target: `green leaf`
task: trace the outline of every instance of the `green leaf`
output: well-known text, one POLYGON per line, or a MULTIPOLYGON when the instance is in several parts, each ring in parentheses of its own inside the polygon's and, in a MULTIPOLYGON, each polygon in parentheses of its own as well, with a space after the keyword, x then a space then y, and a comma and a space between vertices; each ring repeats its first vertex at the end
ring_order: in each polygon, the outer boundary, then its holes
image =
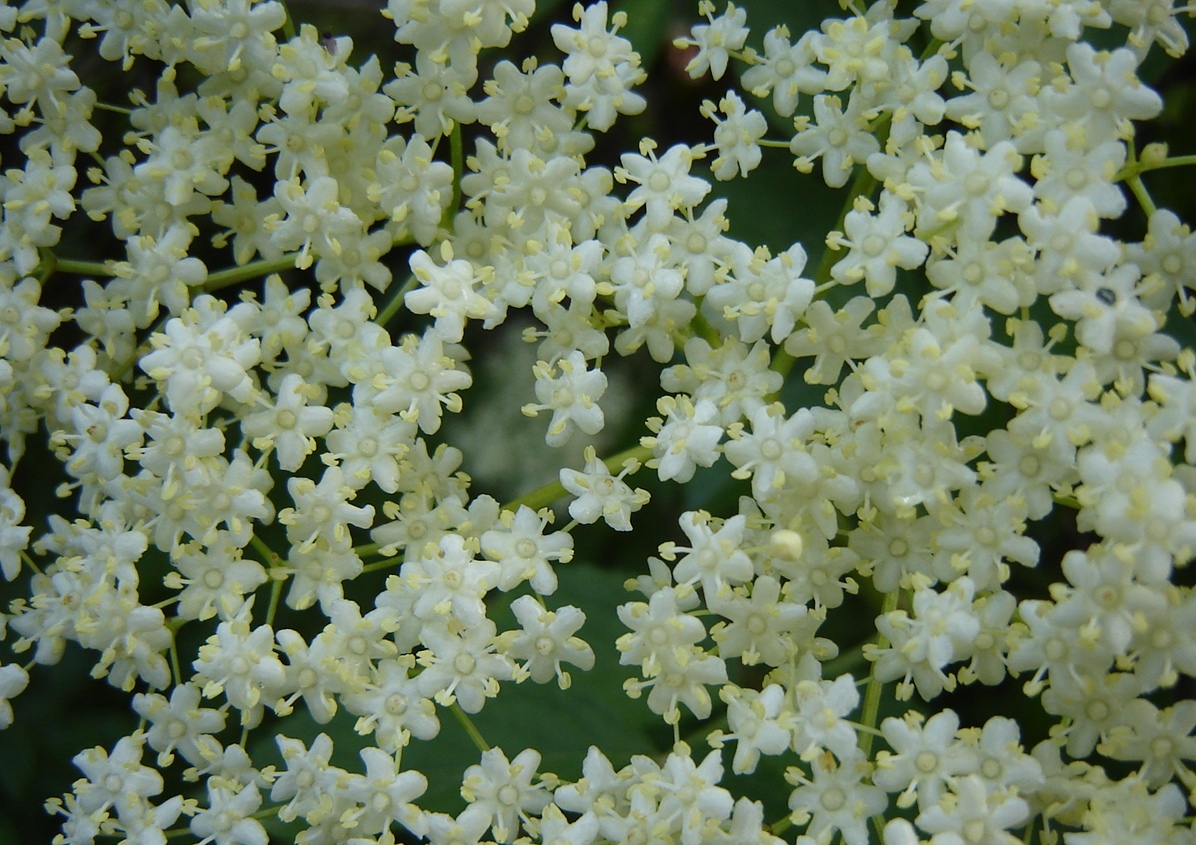
POLYGON ((670 45, 668 28, 671 4, 657 0, 623 0, 612 5, 611 14, 621 11, 626 12, 628 20, 626 26, 619 31, 619 35, 628 39, 641 57, 641 66, 646 69, 653 65, 663 50, 670 45))

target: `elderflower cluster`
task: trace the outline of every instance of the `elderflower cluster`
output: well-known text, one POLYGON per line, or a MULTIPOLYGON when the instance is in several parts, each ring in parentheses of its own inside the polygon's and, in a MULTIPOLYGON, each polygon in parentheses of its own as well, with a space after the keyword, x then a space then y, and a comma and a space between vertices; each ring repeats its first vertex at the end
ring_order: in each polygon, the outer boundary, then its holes
POLYGON ((405 61, 355 55, 352 41, 297 22, 281 0, 28 0, 0 7, 0 411, 1 729, 13 724, 22 692, 76 655, 128 700, 138 726, 114 743, 78 750, 74 787, 47 802, 61 845, 187 841, 220 845, 448 843, 757 845, 1010 845, 1033 838, 1070 845, 1181 845, 1196 836, 1196 636, 1190 561, 1196 554, 1196 357, 1182 325, 1196 310, 1196 234, 1148 193, 1151 171, 1196 164, 1135 136, 1165 105, 1142 77, 1147 59, 1184 54, 1192 8, 1169 0, 924 0, 848 1, 815 31, 750 31, 751 8, 702 0, 675 65, 721 92, 699 108, 710 139, 609 152, 616 125, 647 110, 653 93, 626 14, 601 1, 576 4, 527 58, 535 0, 389 0, 381 21, 405 61), (545 770, 546 749, 490 747, 480 729, 488 703, 524 683, 579 697, 585 674, 615 685, 660 721, 672 741, 618 755, 596 729, 574 781, 545 770), (536 351, 531 371, 503 386, 501 400, 540 422, 559 480, 504 503, 475 487, 445 422, 470 409, 474 354, 512 325, 536 351), (729 235, 734 209, 716 183, 751 176, 767 155, 840 192, 843 213, 814 241, 773 250, 729 235), (597 640, 562 585, 564 567, 595 567, 586 524, 633 536, 668 507, 652 497, 672 483, 693 491, 671 534, 606 614, 623 633, 597 640), (622 452, 598 455, 615 357, 657 374, 648 417, 622 452), (478 760, 449 779, 457 810, 441 805, 442 775, 408 765, 403 752, 465 729, 478 760), (1012 702, 1007 714, 976 721, 950 695, 977 684, 1012 702), (96 67, 130 80, 126 102, 101 102, 96 67), (25 490, 55 486, 56 513, 27 513, 25 490), (700 492, 715 475, 731 497, 700 492))

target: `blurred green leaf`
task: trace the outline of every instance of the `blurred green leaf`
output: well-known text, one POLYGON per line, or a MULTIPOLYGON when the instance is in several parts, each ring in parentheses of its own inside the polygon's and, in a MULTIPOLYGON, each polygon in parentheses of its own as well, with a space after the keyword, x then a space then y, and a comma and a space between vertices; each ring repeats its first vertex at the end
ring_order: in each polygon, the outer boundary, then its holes
POLYGON ((649 68, 655 63, 661 52, 670 45, 669 23, 671 16, 671 4, 660 0, 622 0, 611 5, 611 14, 621 11, 627 12, 627 25, 617 33, 628 39, 640 55, 642 67, 649 68))
POLYGON ((766 245, 776 254, 787 249, 795 242, 801 243, 808 254, 807 274, 812 273, 823 250, 827 231, 836 219, 846 193, 827 187, 818 174, 801 174, 794 169, 792 155, 783 150, 766 150, 761 165, 746 177, 714 183, 716 193, 729 199, 727 217, 731 224, 728 234, 753 246, 766 245))

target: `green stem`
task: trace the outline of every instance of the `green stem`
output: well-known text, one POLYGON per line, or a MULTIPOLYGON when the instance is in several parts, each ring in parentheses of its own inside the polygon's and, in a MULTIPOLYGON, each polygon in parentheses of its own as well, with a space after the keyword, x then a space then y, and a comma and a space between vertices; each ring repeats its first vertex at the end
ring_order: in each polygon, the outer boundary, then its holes
POLYGON ((170 665, 176 686, 182 684, 183 680, 178 657, 177 642, 173 631, 171 631, 171 641, 168 649, 170 660, 170 665))
POLYGON ((786 816, 773 823, 766 826, 766 828, 772 835, 777 836, 785 832, 788 828, 792 826, 792 821, 790 816, 786 816))
POLYGON ((116 275, 110 264, 106 262, 85 261, 59 257, 50 253, 53 264, 53 271, 89 276, 98 276, 111 277, 116 275))
MULTIPOLYGON (((864 730, 857 731, 858 745, 865 758, 869 758, 875 737, 880 734, 877 724, 883 689, 883 684, 876 676, 874 663, 870 671, 865 692, 861 721, 864 730)), ((901 590, 895 590, 885 595, 881 610, 881 615, 887 614, 897 609, 901 594, 901 590)), ((876 832, 878 841, 882 840, 885 821, 883 814, 872 817, 871 821, 876 832)), ((883 649, 889 645, 887 638, 878 630, 876 641, 876 648, 883 649)))
POLYGON ((1027 823, 1023 833, 1023 840, 1024 845, 1028 845, 1032 842, 1034 827, 1035 829, 1035 821, 1039 816, 1033 816, 1027 823))
POLYGON ((286 3, 286 0, 279 0, 283 7, 285 14, 285 19, 282 26, 283 34, 286 40, 294 39, 297 33, 296 27, 290 10, 286 3))
POLYGON ((131 109, 107 103, 101 101, 95 103, 93 107, 95 110, 102 111, 106 111, 123 115, 128 116, 133 113, 131 109))
POLYGON ((283 584, 286 578, 282 571, 283 567, 279 565, 282 561, 281 557, 267 546, 259 537, 251 536, 250 542, 264 557, 271 579, 269 603, 266 615, 265 624, 272 625, 275 618, 283 584))
POLYGON ((1196 155, 1186 155, 1166 158, 1157 163, 1147 163, 1140 160, 1125 165, 1113 178, 1113 182, 1128 180, 1134 176, 1143 173, 1168 168, 1192 165, 1196 165, 1196 155))
POLYGON ((1148 217, 1154 214, 1157 209, 1156 205, 1150 196, 1139 175, 1134 175, 1129 177, 1125 180, 1127 185, 1148 217))
MULTIPOLYGON (((392 569, 396 569, 401 561, 401 557, 391 557, 363 566, 362 575, 381 570, 392 569)), ((365 556, 361 550, 354 550, 358 552, 359 557, 365 556)), ((377 544, 369 544, 374 547, 373 551, 377 551, 377 544)), ((363 545, 362 550, 366 549, 363 545)))
POLYGON ((242 266, 232 267, 209 274, 202 288, 206 292, 211 292, 225 288, 243 281, 295 268, 295 259, 299 253, 289 253, 277 259, 262 259, 248 263, 242 266))
POLYGON ((455 123, 449 137, 450 143, 450 161, 453 171, 453 188, 450 202, 443 212, 440 225, 442 229, 452 233, 457 211, 460 207, 462 196, 461 184, 464 166, 463 140, 461 123, 455 123))
POLYGON ((414 275, 409 275, 405 282, 392 293, 374 321, 385 328, 402 307, 405 294, 416 287, 417 281, 414 275))
MULTIPOLYGON (((861 723, 870 728, 876 729, 883 688, 883 684, 876 676, 874 663, 869 674, 861 717, 861 723)), ((899 589, 886 594, 881 610, 881 616, 897 610, 901 593, 899 589)), ((874 735, 868 731, 859 735, 859 747, 866 758, 870 756, 874 735)), ((876 649, 885 649, 889 644, 887 638, 877 631, 876 649)))
POLYGON ((251 535, 250 542, 262 555, 266 559, 263 561, 268 568, 273 568, 281 562, 281 557, 276 553, 259 538, 255 535, 251 535))
POLYGON ((1121 172, 1124 176, 1124 180, 1140 205, 1148 216, 1152 215, 1157 208, 1140 177, 1145 167, 1144 163, 1138 157, 1136 146, 1132 139, 1127 144, 1127 152, 1128 160, 1121 172))
POLYGON ((265 624, 272 626, 275 619, 284 581, 281 579, 272 579, 271 583, 269 600, 265 624))
POLYGON ((476 726, 470 718, 460 707, 455 701, 449 708, 458 721, 463 727, 473 743, 478 750, 483 753, 490 750, 491 746, 487 743, 476 726))
POLYGON ((713 327, 705 317, 701 311, 702 303, 699 298, 695 303, 698 310, 690 324, 690 328, 695 332, 695 334, 708 342, 712 348, 717 348, 722 342, 722 338, 718 330, 713 327))
POLYGON ((920 56, 920 60, 924 61, 938 53, 945 42, 937 38, 932 38, 920 56))

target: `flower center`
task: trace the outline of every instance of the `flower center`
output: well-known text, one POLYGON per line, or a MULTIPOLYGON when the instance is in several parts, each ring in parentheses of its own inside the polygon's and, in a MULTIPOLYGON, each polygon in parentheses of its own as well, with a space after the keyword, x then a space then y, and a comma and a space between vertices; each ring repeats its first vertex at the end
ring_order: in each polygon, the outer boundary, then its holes
POLYGON ((864 241, 862 247, 863 251, 868 257, 873 258, 880 256, 885 250, 888 241, 882 236, 874 233, 867 236, 864 241))
POLYGON ((988 192, 990 185, 989 177, 984 172, 973 172, 967 176, 964 182, 964 187, 967 192, 974 197, 981 196, 988 192))
POLYGON ((840 787, 835 786, 826 790, 821 797, 821 803, 824 808, 832 812, 840 810, 846 803, 847 799, 845 793, 840 787))

